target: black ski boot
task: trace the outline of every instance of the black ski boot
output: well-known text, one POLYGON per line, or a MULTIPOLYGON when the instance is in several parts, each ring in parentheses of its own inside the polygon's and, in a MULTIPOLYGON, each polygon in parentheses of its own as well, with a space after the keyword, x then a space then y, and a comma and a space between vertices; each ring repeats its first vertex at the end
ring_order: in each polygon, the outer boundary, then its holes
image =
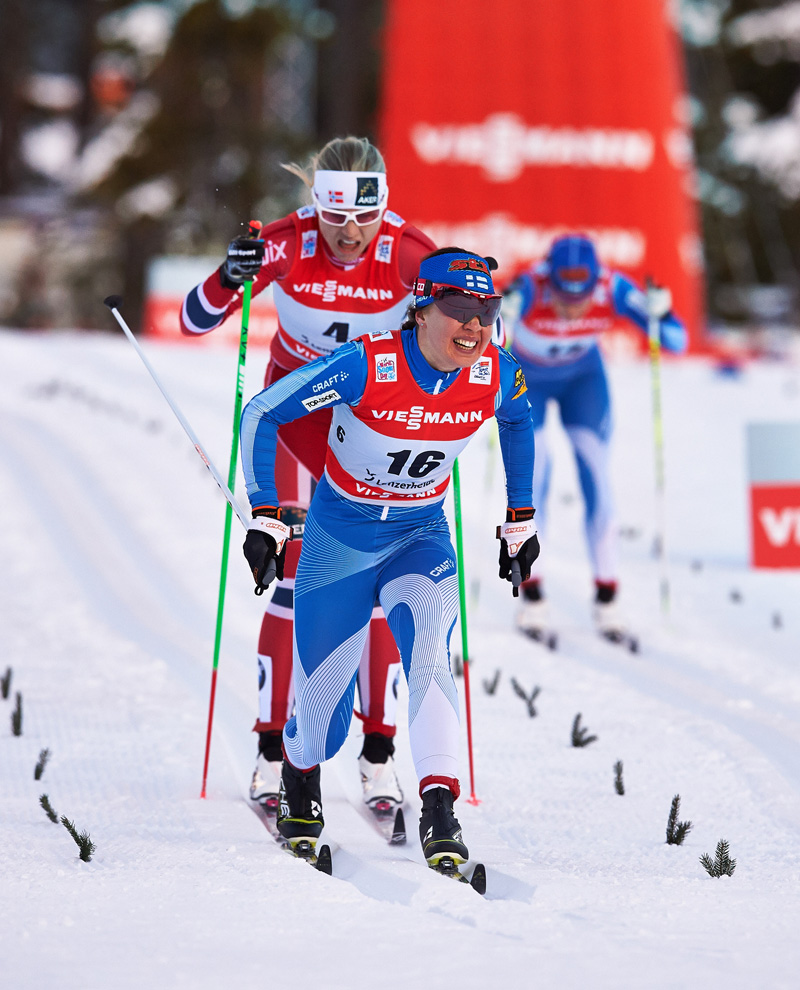
POLYGON ((320 765, 308 771, 297 770, 284 758, 281 776, 279 799, 279 807, 276 824, 279 832, 294 849, 300 843, 308 843, 313 850, 324 825, 320 784, 320 765))
POLYGON ((449 788, 441 786, 425 792, 422 797, 423 804, 419 830, 423 852, 428 864, 435 867, 444 858, 449 858, 456 864, 466 862, 469 858, 468 850, 462 839, 461 827, 453 812, 453 795, 449 788))

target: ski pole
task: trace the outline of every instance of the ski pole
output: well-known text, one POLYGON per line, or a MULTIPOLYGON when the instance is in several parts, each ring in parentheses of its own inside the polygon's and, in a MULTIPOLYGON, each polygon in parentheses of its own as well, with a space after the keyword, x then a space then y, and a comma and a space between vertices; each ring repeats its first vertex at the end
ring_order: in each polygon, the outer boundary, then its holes
POLYGON ((661 396, 660 356, 661 352, 660 335, 660 314, 664 309, 664 294, 669 291, 656 286, 652 280, 648 277, 646 294, 648 318, 648 335, 651 381, 655 474, 656 518, 656 533, 654 549, 660 568, 660 600, 663 613, 667 616, 670 606, 670 595, 666 556, 664 441, 661 396))
POLYGON ((453 483, 455 518, 457 563, 458 577, 460 618, 463 660, 465 704, 470 782, 470 795, 467 802, 474 805, 481 803, 475 793, 471 711, 471 700, 469 670, 469 657, 466 604, 461 509, 460 486, 460 476, 458 460, 456 459, 453 466, 453 483))
POLYGON ((110 310, 139 356, 201 458, 244 528, 248 530, 249 522, 247 516, 237 503, 229 488, 225 483, 194 432, 164 387, 126 322, 119 312, 119 308, 122 304, 122 298, 118 295, 112 295, 105 298, 104 303, 110 310))
MULTIPOLYGON (((206 799, 206 791, 220 650, 225 599, 232 517, 231 506, 229 502, 226 507, 223 544, 220 573, 209 705, 201 792, 200 799, 206 799)), ((233 429, 228 477, 228 487, 233 491, 235 486, 239 440, 239 428, 242 408, 246 357, 252 289, 252 278, 244 282, 241 326, 233 420, 233 429)), ((259 221, 250 221, 247 235, 253 238, 258 236, 262 226, 259 221)))

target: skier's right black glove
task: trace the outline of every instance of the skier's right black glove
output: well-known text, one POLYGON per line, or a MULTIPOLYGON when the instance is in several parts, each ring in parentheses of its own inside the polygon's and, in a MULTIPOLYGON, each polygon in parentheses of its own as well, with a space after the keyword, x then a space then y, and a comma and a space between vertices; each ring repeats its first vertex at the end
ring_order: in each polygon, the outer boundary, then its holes
POLYGON ((280 520, 280 509, 273 507, 259 507, 252 512, 254 517, 249 525, 242 551, 248 562, 256 584, 255 593, 260 596, 274 578, 282 580, 284 576, 284 565, 287 539, 291 539, 291 528, 280 520))
POLYGON ((534 508, 522 508, 514 509, 508 508, 506 522, 497 528, 497 538, 501 540, 501 546, 499 558, 499 575, 501 579, 511 581, 513 586, 513 596, 518 597, 520 584, 529 578, 532 565, 539 555, 540 549, 536 527, 533 518, 535 512, 534 508))
POLYGON ((236 289, 246 281, 255 277, 260 272, 265 256, 265 240, 239 237, 229 243, 226 260, 219 270, 220 281, 223 287, 230 289, 236 289))

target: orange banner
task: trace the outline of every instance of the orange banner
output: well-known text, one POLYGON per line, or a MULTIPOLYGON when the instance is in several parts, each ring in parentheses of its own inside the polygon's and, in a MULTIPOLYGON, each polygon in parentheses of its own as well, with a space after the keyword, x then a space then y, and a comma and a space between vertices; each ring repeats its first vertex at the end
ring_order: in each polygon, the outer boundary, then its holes
POLYGON ((702 255, 691 191, 692 163, 679 43, 668 17, 668 0, 497 0, 490 4, 476 0, 393 0, 387 10, 381 146, 387 161, 391 208, 426 231, 440 245, 455 244, 498 258, 498 282, 507 281, 525 264, 545 254, 555 234, 577 229, 594 236, 602 262, 643 283, 647 275, 672 289, 675 311, 688 325, 694 350, 699 346, 702 323, 702 255))

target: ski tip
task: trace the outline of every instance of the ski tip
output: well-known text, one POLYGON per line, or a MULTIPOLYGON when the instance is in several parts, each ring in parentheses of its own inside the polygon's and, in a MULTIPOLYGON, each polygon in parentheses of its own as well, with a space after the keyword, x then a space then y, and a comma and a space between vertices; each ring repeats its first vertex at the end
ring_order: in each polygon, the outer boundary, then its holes
POLYGON ((316 850, 316 869, 320 872, 330 876, 332 875, 332 857, 330 847, 326 844, 324 844, 316 850))
POLYGON ((390 840, 390 844, 395 845, 405 844, 407 839, 406 827, 402 808, 398 808, 395 816, 392 834, 390 840))
POLYGON ((111 310, 116 309, 120 309, 123 303, 122 296, 114 294, 106 297, 103 301, 105 306, 106 306, 111 310))
POLYGON ((486 872, 485 867, 482 863, 478 863, 475 867, 469 882, 473 889, 479 894, 484 895, 486 891, 486 872))

